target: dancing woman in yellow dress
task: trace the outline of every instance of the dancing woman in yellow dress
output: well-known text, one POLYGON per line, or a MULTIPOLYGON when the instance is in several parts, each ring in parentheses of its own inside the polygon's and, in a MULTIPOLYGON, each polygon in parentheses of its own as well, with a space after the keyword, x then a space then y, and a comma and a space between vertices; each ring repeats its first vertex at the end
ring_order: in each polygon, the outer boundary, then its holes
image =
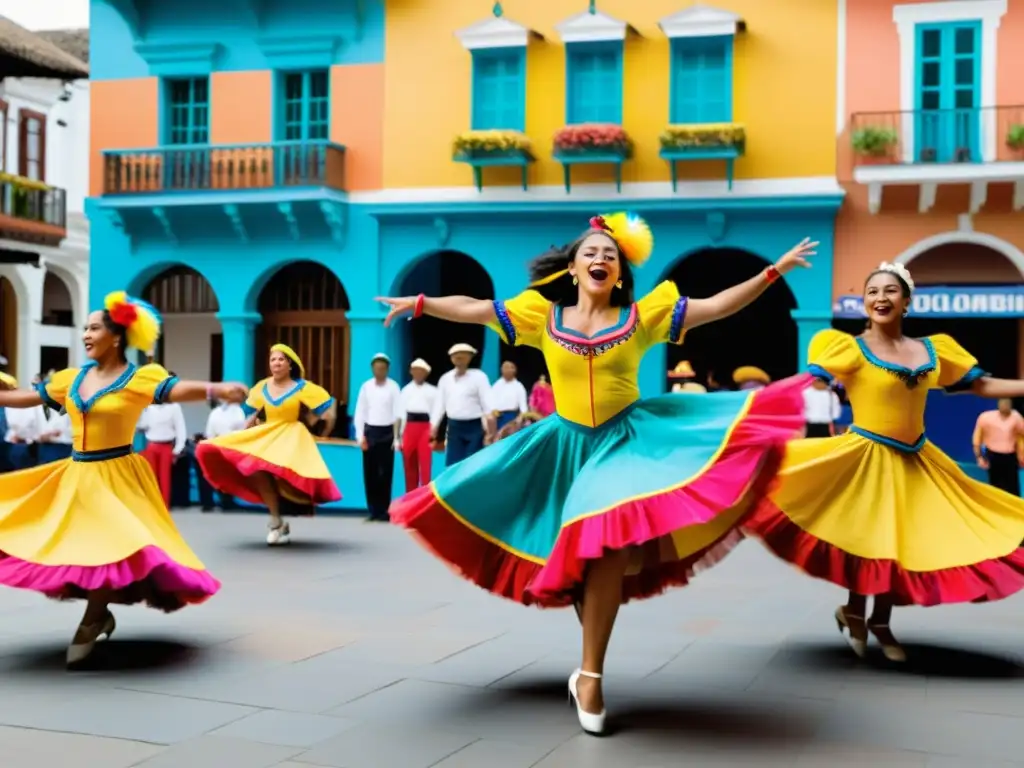
POLYGON ((806 240, 760 274, 705 300, 684 298, 674 283, 668 280, 634 302, 632 269, 645 261, 654 243, 649 228, 639 217, 617 214, 592 219, 590 228, 570 246, 547 253, 531 265, 532 288, 507 301, 488 301, 463 296, 382 298, 391 308, 386 324, 402 313, 491 326, 506 343, 541 349, 551 378, 558 412, 477 453, 392 504, 392 521, 413 531, 426 546, 466 578, 497 595, 528 605, 563 607, 581 603, 582 662, 567 683, 581 725, 587 733, 602 733, 605 719, 601 680, 606 650, 620 604, 686 584, 696 570, 721 558, 740 537, 736 527, 777 469, 785 443, 802 427, 802 380, 791 379, 753 393, 728 393, 714 397, 678 394, 641 400, 636 375, 645 352, 663 343, 681 344, 686 330, 734 314, 760 296, 782 273, 807 264, 816 244, 806 240))
POLYGON ((287 345, 277 343, 271 347, 269 362, 271 376, 254 385, 242 407, 248 418, 247 429, 201 442, 197 447, 196 457, 208 482, 219 491, 254 504, 264 504, 269 512, 267 543, 273 545, 289 543, 290 527, 282 518, 280 502, 282 497, 302 505, 314 505, 340 500, 341 495, 326 466, 315 441, 303 421, 306 417, 326 422, 325 434, 330 434, 335 418, 335 400, 325 389, 305 379, 304 365, 298 355, 287 345), (261 412, 265 417, 265 423, 256 425, 261 412))
POLYGON ((1024 381, 991 379, 962 347, 945 334, 915 340, 902 335, 902 320, 908 310, 914 285, 909 272, 900 265, 883 263, 866 281, 864 302, 870 325, 859 338, 833 330, 822 331, 810 342, 810 372, 827 381, 839 381, 847 389, 855 420, 845 435, 807 439, 791 442, 775 488, 746 525, 779 556, 817 577, 850 589, 848 604, 835 610, 835 619, 857 655, 864 656, 870 631, 878 640, 886 657, 898 663, 906 658, 889 627, 892 606, 994 601, 1024 589, 1024 500, 969 478, 958 465, 925 438, 924 414, 928 390, 967 391, 989 398, 1024 397, 1024 381), (865 621, 867 596, 874 596, 873 614, 865 621))
POLYGON ((159 365, 134 366, 124 356, 128 345, 149 353, 159 337, 159 314, 149 305, 119 292, 107 296, 106 309, 90 314, 83 337, 88 363, 80 369, 60 370, 31 390, 0 390, 0 407, 27 408, 43 405, 69 413, 73 435, 73 457, 0 477, 0 584, 37 591, 58 599, 86 599, 85 613, 66 655, 69 667, 87 658, 100 637, 110 637, 116 625, 108 605, 143 603, 168 612, 205 600, 217 592, 220 585, 182 539, 168 511, 147 460, 131 451, 135 428, 143 409, 152 403, 200 401, 215 397, 240 403, 247 391, 241 384, 218 384, 178 380, 159 365))

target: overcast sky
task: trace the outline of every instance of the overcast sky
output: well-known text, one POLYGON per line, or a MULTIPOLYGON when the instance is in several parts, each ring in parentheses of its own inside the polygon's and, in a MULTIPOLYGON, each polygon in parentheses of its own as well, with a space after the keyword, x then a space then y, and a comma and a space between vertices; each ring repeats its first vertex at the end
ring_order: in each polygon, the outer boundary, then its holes
POLYGON ((89 23, 89 0, 0 0, 0 14, 30 30, 62 29, 88 27, 89 23))

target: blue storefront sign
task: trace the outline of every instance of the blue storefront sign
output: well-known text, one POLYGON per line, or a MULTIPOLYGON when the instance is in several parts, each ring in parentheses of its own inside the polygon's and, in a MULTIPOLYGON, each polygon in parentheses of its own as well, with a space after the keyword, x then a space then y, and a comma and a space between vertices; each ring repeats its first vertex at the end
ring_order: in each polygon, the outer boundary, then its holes
MULTIPOLYGON (((942 318, 1024 318, 1024 285, 1000 285, 996 286, 921 286, 914 291, 910 312, 911 316, 942 318)), ((858 295, 840 296, 833 306, 833 316, 842 319, 856 319, 865 317, 863 298, 858 295)))

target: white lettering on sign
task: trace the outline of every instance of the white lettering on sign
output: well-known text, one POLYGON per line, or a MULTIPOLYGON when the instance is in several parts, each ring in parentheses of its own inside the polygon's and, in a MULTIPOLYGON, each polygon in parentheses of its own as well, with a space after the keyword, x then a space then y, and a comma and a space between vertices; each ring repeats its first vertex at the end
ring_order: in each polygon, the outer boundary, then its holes
MULTIPOLYGON (((1012 286, 1017 289, 1009 293, 1005 288, 1001 291, 995 287, 990 292, 983 289, 936 290, 926 286, 914 294, 911 303, 911 314, 919 316, 978 317, 993 316, 1024 317, 1024 286, 1012 286)), ((835 310, 844 315, 864 315, 863 300, 858 296, 843 296, 837 301, 835 310)))

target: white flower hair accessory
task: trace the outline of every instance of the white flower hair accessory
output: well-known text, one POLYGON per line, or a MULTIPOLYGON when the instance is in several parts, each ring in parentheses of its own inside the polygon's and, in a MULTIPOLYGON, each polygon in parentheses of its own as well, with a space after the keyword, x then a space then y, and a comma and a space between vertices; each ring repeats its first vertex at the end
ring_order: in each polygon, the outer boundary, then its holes
POLYGON ((904 265, 897 263, 883 262, 878 266, 878 271, 893 273, 901 278, 909 288, 912 293, 915 289, 915 284, 909 271, 904 265))

